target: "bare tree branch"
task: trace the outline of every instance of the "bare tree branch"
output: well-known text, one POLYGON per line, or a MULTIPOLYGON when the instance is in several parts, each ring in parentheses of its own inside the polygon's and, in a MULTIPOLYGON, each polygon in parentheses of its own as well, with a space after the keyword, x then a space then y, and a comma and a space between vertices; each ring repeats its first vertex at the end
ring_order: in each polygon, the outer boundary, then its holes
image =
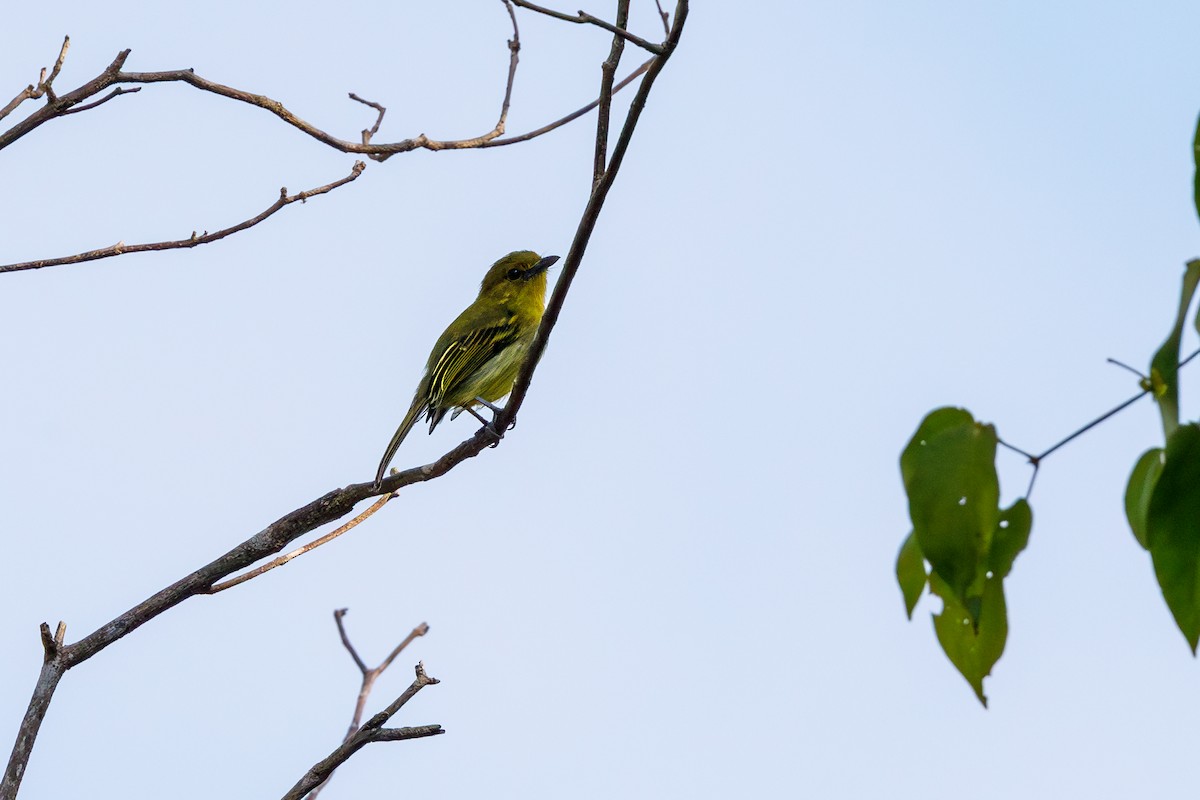
MULTIPOLYGON (((287 514, 221 556, 160 591, 71 645, 55 644, 52 655, 49 649, 0 786, 0 800, 14 800, 40 727, 62 673, 86 661, 121 638, 189 598, 206 592, 226 577, 280 551, 301 535, 350 513, 357 503, 371 496, 390 494, 405 486, 436 479, 496 442, 490 428, 484 427, 432 463, 396 472, 384 479, 379 490, 369 481, 336 489, 287 514)), ((649 67, 631 103, 606 168, 592 190, 537 333, 507 403, 494 422, 496 429, 507 430, 515 419, 575 277, 606 198, 622 164, 651 88, 678 44, 688 13, 688 0, 677 0, 672 26, 660 54, 649 67)), ((308 772, 287 797, 299 797, 325 779, 332 770, 368 741, 436 734, 442 730, 434 725, 426 734, 378 733, 384 722, 423 686, 435 682, 418 669, 418 680, 385 711, 368 721, 349 741, 308 772)), ((118 71, 127 53, 123 53, 108 69, 118 71)))
MULTIPOLYGON (((597 106, 607 107, 612 95, 650 68, 650 59, 613 87, 610 79, 602 85, 601 98, 545 126, 517 136, 503 138, 514 85, 520 47, 519 29, 511 0, 503 0, 513 27, 513 38, 509 40, 510 62, 500 116, 492 131, 475 138, 453 141, 433 141, 423 135, 394 144, 373 145, 372 140, 381 126, 386 110, 383 106, 350 93, 350 98, 376 109, 378 116, 373 126, 361 132, 361 144, 345 142, 302 120, 273 99, 211 82, 188 70, 142 73, 123 72, 122 68, 130 52, 125 50, 96 78, 79 88, 60 97, 54 94, 51 85, 60 72, 69 47, 69 36, 64 42, 50 76, 43 68, 37 86, 30 85, 0 111, 1 119, 27 99, 47 96, 47 105, 0 135, 0 150, 51 119, 90 110, 119 96, 141 91, 140 85, 130 88, 118 86, 98 100, 84 102, 115 83, 147 83, 180 81, 200 89, 266 109, 323 143, 343 151, 360 153, 381 162, 397 153, 422 148, 433 150, 482 148, 508 145, 531 140, 573 121, 597 106)), ((277 202, 257 217, 211 234, 192 234, 188 239, 131 245, 122 243, 63 257, 43 259, 0 266, 0 273, 22 271, 102 259, 128 253, 188 248, 218 240, 256 225, 289 203, 330 191, 355 179, 363 169, 357 161, 350 177, 288 198, 285 190, 277 202)), ((525 7, 578 22, 592 21, 589 14, 580 19, 566 17, 531 4, 522 3, 525 7)), ((618 13, 619 23, 624 26, 625 19, 618 13)), ((600 27, 613 28, 607 22, 600 27)))
POLYGON ((392 741, 438 735, 445 732, 440 725, 431 725, 408 728, 389 729, 381 727, 425 686, 440 683, 437 679, 427 676, 422 663, 418 663, 415 668, 416 679, 394 702, 359 728, 328 756, 313 766, 284 796, 283 800, 300 800, 329 778, 333 771, 369 742, 392 741))
POLYGON ((514 4, 520 7, 564 21, 579 24, 591 24, 599 27, 650 52, 655 55, 661 55, 663 51, 663 46, 651 43, 625 30, 625 24, 618 11, 618 22, 614 25, 581 10, 574 16, 542 7, 525 0, 511 0, 514 4))
MULTIPOLYGON (((335 611, 334 616, 341 641, 360 670, 362 681, 351 723, 343 741, 348 743, 359 728, 366 702, 376 680, 391 664, 398 655, 416 638, 426 635, 429 629, 428 624, 423 622, 412 630, 392 651, 379 666, 372 669, 367 667, 349 640, 342 619, 349 610, 344 608, 335 611)), ((314 800, 327 785, 332 776, 332 770, 322 783, 313 789, 308 796, 308 800, 314 800)))
POLYGON ((286 206, 296 202, 304 202, 309 198, 330 192, 357 179, 366 167, 362 161, 356 161, 349 175, 334 182, 289 196, 286 187, 281 189, 279 198, 264 211, 252 218, 212 233, 205 232, 199 236, 194 230, 190 237, 180 240, 128 245, 120 242, 109 247, 63 257, 4 265, 0 265, 0 274, 68 264, 82 263, 131 253, 189 248, 219 240, 230 235, 257 225, 286 206))

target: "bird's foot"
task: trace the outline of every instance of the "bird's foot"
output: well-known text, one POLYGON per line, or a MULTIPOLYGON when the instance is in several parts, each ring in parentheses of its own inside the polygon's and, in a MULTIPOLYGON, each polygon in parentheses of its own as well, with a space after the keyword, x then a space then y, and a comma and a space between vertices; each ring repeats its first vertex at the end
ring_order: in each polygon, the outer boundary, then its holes
POLYGON ((485 423, 482 430, 492 437, 495 440, 488 446, 491 448, 496 448, 504 437, 504 434, 497 431, 493 421, 485 423))

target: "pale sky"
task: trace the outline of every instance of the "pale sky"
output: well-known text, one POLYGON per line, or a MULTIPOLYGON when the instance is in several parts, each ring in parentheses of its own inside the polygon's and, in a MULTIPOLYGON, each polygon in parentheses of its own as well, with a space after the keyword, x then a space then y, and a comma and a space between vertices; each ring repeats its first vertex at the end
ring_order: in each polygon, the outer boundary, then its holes
MULTIPOLYGON (((1011 634, 981 707, 935 643, 927 597, 908 623, 891 567, 909 524, 896 459, 924 413, 940 405, 964 405, 1015 444, 1038 451, 1137 391, 1136 378, 1104 363, 1107 356, 1144 367, 1172 324, 1183 262, 1199 254, 1190 147, 1197 114, 1194 3, 696 3, 679 49, 657 84, 515 429, 502 444, 432 483, 408 488, 380 514, 331 545, 226 594, 188 601, 69 673, 60 685, 23 785, 21 799, 278 797, 342 738, 359 682, 330 617, 340 606, 363 658, 374 664, 422 620, 432 627, 376 685, 369 714, 407 687, 418 659, 443 683, 423 690, 393 724, 443 724, 443 737, 366 747, 341 770, 323 797, 568 798, 880 797, 907 798, 1176 797, 1193 792, 1198 669, 1123 518, 1122 491, 1138 454, 1162 441, 1157 410, 1145 400, 1046 461, 1033 494, 1034 532, 1006 584, 1011 634)), ((473 297, 486 266, 511 249, 565 254, 589 188, 594 115, 528 144, 480 152, 412 153, 370 165, 355 185, 287 209, 254 230, 199 248, 0 276, 0 501, 0 747, 6 755, 41 664, 37 624, 65 619, 71 642, 329 489, 370 479, 439 332, 473 297)), ((507 64, 508 18, 499 2, 324 5, 210 2, 177 12, 149 2, 111 5, 12 3, 0 34, 0 104, 33 80, 72 35, 60 92, 90 79, 127 46, 132 72, 194 67, 202 76, 274 97, 312 123, 352 140, 374 115, 345 97, 350 90, 389 107, 378 141, 478 136, 494 124, 507 64)), ((177 85, 158 85, 46 126, 0 153, 0 263, 211 231, 257 214, 278 196, 343 177, 354 161, 249 108, 177 85)), ((610 39, 604 32, 519 13, 523 47, 508 131, 533 129, 591 100, 610 39)), ((394 466, 425 464, 476 430, 469 416, 406 440, 394 466)), ((1024 491, 1029 468, 1001 454, 1002 502, 1024 491)), ((659 40, 653 4, 634 0, 634 30, 659 40)), ((1183 415, 1197 417, 1195 365, 1184 373, 1183 415)))

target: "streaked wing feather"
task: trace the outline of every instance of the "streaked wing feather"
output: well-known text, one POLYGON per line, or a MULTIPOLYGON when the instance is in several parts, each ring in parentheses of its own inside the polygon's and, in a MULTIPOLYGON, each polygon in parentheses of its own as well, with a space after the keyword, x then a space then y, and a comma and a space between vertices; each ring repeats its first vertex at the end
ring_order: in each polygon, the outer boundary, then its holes
POLYGON ((428 393, 429 408, 442 410, 443 415, 447 409, 442 404, 446 397, 455 395, 464 382, 492 358, 510 344, 516 336, 516 326, 507 320, 504 324, 475 330, 448 345, 430 369, 428 393))

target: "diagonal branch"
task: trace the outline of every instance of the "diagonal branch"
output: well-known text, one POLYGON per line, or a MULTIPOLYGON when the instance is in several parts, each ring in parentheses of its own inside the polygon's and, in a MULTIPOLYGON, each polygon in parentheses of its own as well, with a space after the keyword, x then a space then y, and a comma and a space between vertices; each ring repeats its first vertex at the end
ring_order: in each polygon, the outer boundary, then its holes
POLYGON ((230 235, 255 226, 288 205, 297 202, 304 202, 309 198, 330 192, 357 179, 365 168, 365 164, 357 160, 348 176, 328 184, 288 196, 286 187, 282 188, 278 199, 264 211, 252 218, 212 233, 206 231, 200 235, 193 232, 187 239, 127 245, 121 241, 109 247, 68 256, 4 265, 0 265, 0 273, 23 271, 61 265, 81 263, 132 253, 190 248, 222 239, 230 235))

